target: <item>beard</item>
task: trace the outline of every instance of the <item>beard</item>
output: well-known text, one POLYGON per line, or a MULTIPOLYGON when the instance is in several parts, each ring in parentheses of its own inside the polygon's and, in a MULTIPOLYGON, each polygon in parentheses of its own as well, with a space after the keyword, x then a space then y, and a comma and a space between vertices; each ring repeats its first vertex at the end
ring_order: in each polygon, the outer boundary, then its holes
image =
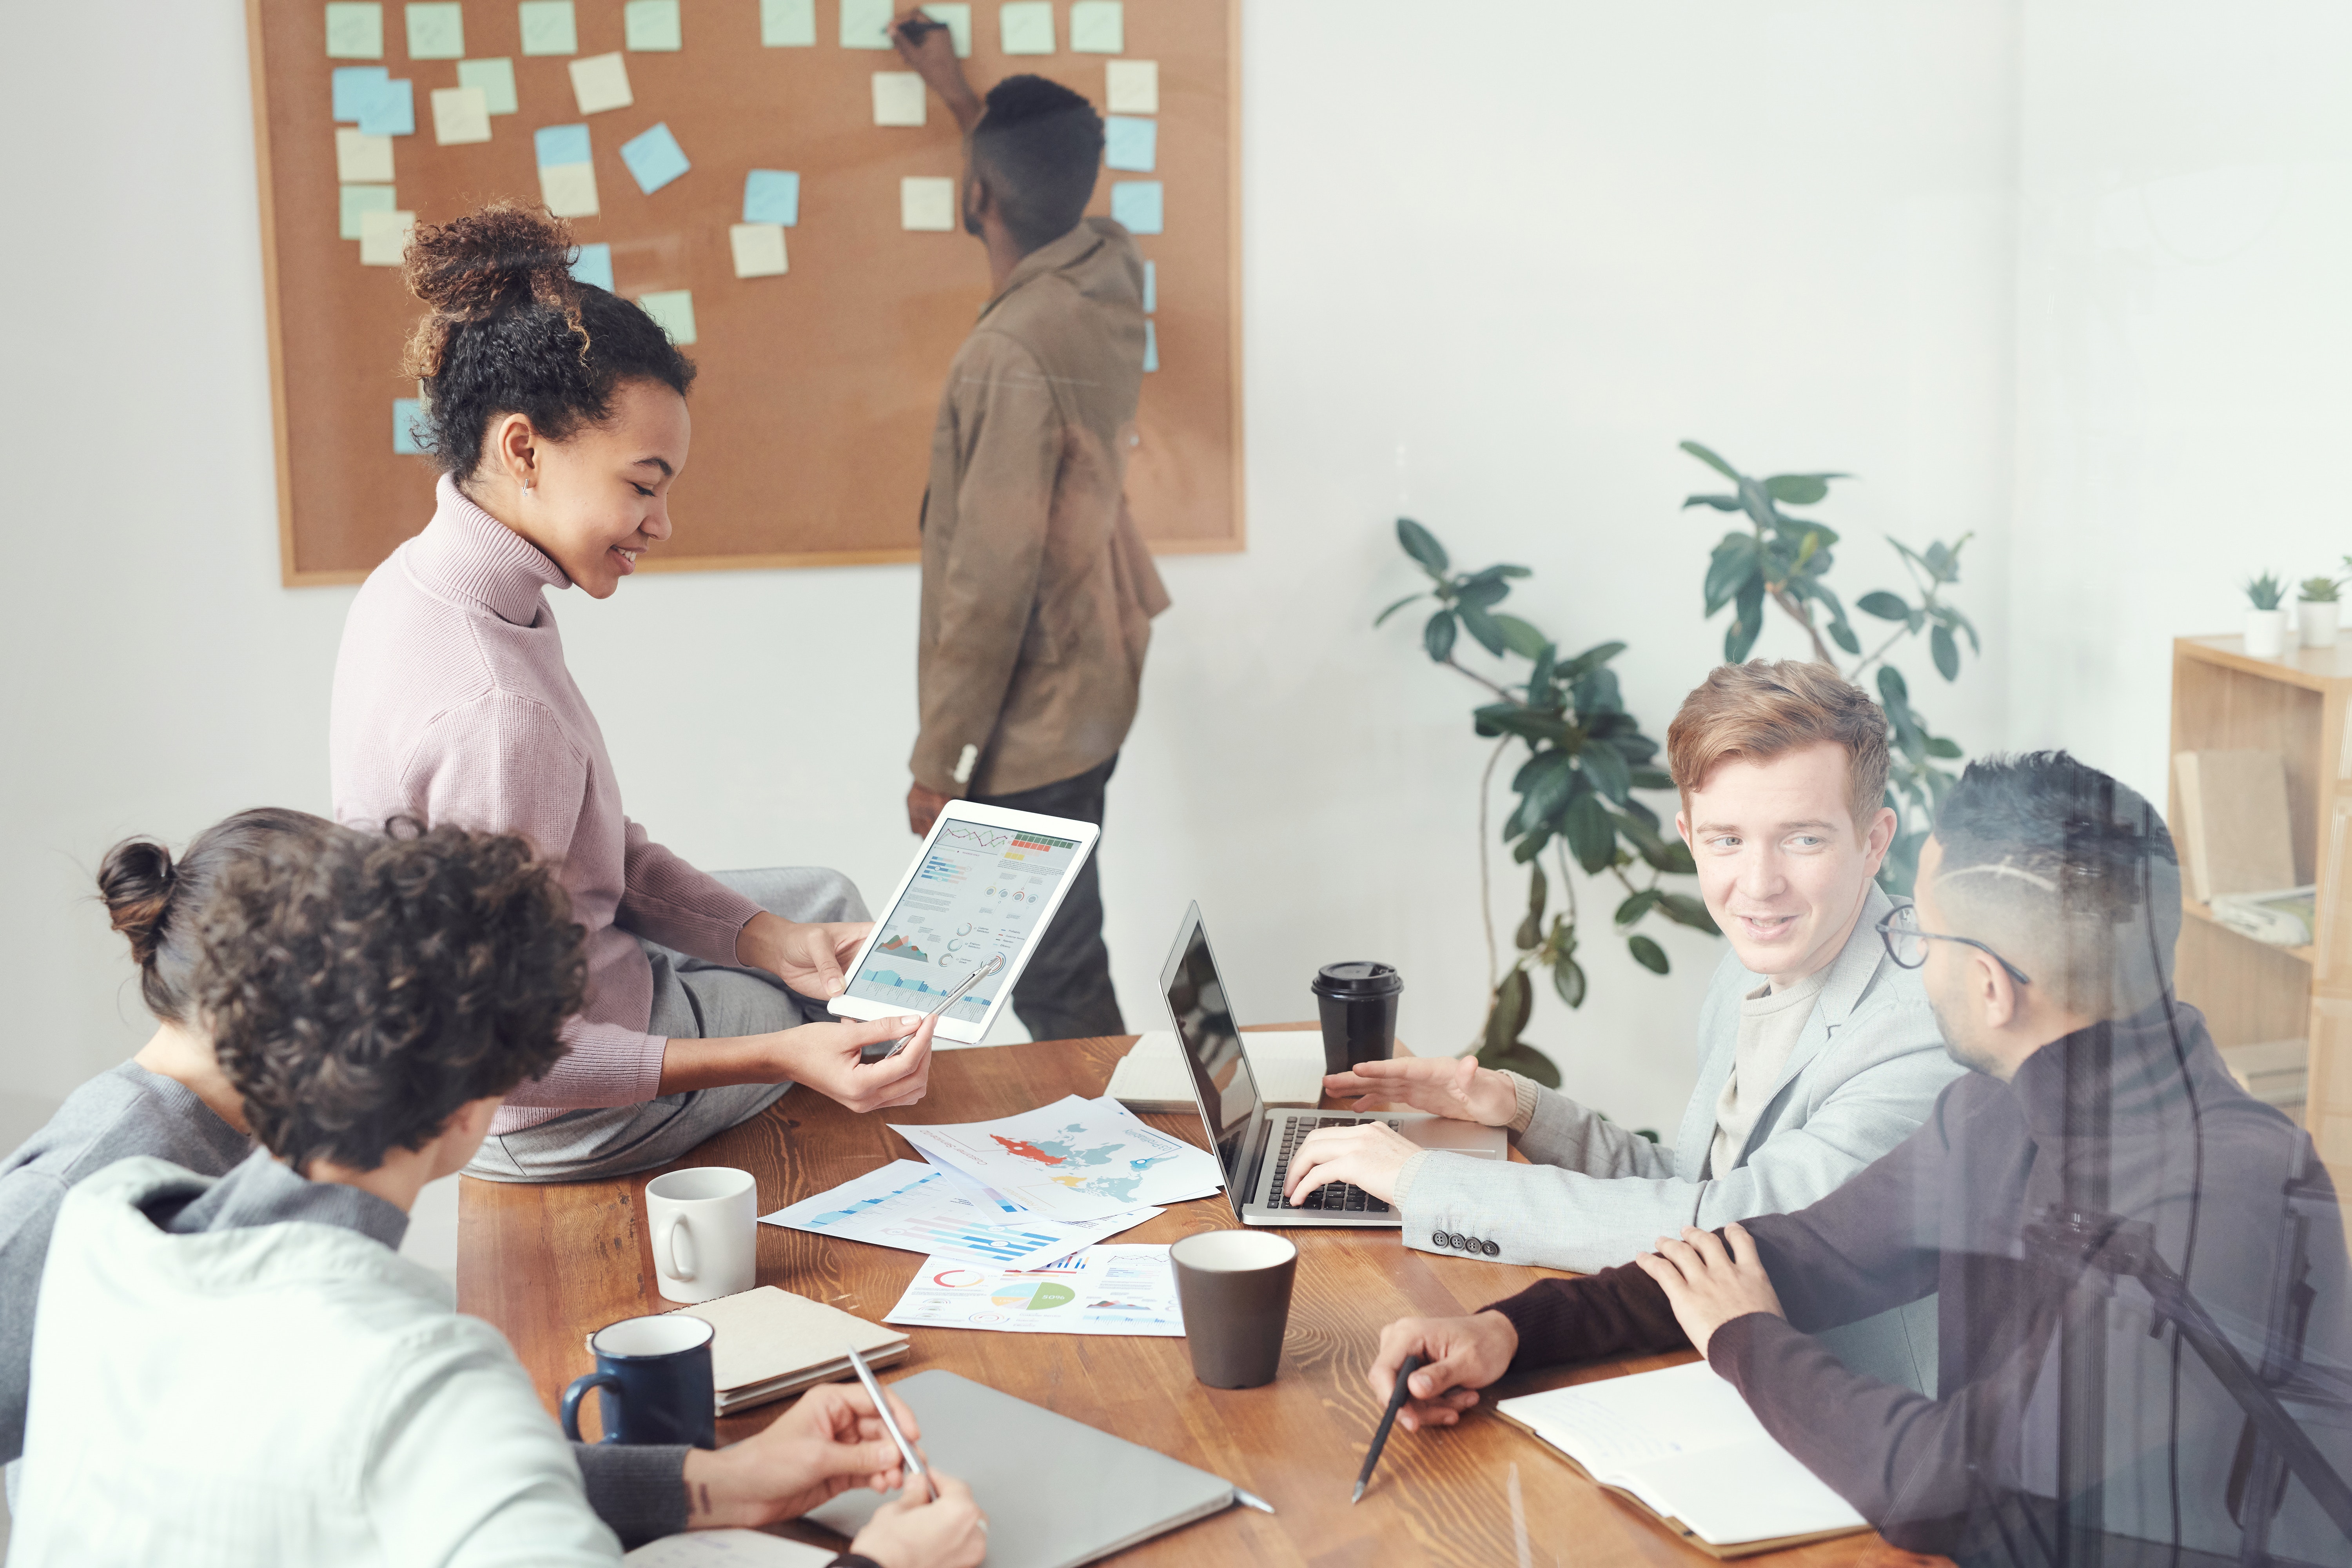
POLYGON ((1969 1071, 1999 1078, 2005 1076, 1999 1070, 2000 1063, 1993 1054, 1970 1041, 1964 1029, 1958 1026, 1953 1015, 1957 1010, 1948 1010, 1942 1001, 1931 994, 1929 998, 1931 1010, 1938 1027, 1948 1057, 1969 1071))

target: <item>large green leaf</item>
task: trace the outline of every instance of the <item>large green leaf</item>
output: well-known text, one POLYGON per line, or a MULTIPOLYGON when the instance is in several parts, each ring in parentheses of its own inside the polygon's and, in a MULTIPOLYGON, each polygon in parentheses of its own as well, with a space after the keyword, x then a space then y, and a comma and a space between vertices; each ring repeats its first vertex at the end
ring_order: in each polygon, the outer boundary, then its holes
POLYGON ((1939 673, 1948 681, 1956 679, 1960 668, 1960 657, 1951 631, 1948 626, 1939 623, 1930 631, 1930 646, 1933 661, 1939 673))
POLYGON ((1684 926, 1719 935, 1719 928, 1702 900, 1688 894, 1676 892, 1665 892, 1661 895, 1660 910, 1666 917, 1684 926))
POLYGON ((1897 595, 1885 590, 1874 590, 1856 601, 1856 607, 1864 613, 1886 621, 1902 621, 1906 619, 1910 612, 1908 604, 1897 595))
POLYGON ((1559 697, 1556 687, 1557 652, 1555 646, 1548 642, 1534 656, 1527 688, 1529 703, 1550 711, 1558 710, 1559 697))
POLYGON ((1511 651, 1530 659, 1538 658, 1551 646, 1548 638, 1532 624, 1517 616, 1507 614, 1496 614, 1491 617, 1501 631, 1505 646, 1511 651))
POLYGON ((1431 617, 1424 629, 1424 647, 1433 661, 1443 662, 1448 658, 1455 643, 1457 627, 1454 612, 1442 609, 1431 617))
POLYGON ((1649 790, 1665 790, 1675 787, 1671 773, 1665 770, 1654 767, 1636 767, 1632 772, 1632 783, 1634 788, 1649 790))
POLYGON ((1573 699, 1575 707, 1580 716, 1593 720, 1605 716, 1622 715, 1623 707, 1620 685, 1615 672, 1605 667, 1586 671, 1577 677, 1573 684, 1573 699))
POLYGON ((1597 790, 1612 802, 1622 804, 1631 786, 1630 770, 1622 755, 1612 747, 1601 745, 1588 747, 1580 753, 1583 770, 1597 790))
MULTIPOLYGON (((1513 847, 1512 857, 1515 861, 1523 864, 1532 863, 1549 845, 1553 836, 1549 827, 1539 827, 1520 839, 1513 847)), ((1507 840, 1514 836, 1507 833, 1504 836, 1507 840)))
POLYGON ((1685 440, 1679 443, 1680 449, 1698 459, 1727 479, 1739 482, 1744 478, 1711 449, 1695 441, 1685 440))
POLYGON ((1433 576, 1442 577, 1450 568, 1450 559, 1444 548, 1426 528, 1412 520, 1400 517, 1397 521, 1397 535, 1403 551, 1433 576))
POLYGON ((1851 476, 1842 473, 1826 473, 1787 474, 1773 476, 1764 480, 1764 488, 1773 500, 1785 505, 1812 505, 1826 498, 1829 487, 1827 481, 1851 476))
POLYGON ((1958 759, 1963 755, 1963 750, 1954 740, 1939 737, 1930 737, 1926 742, 1926 752, 1930 757, 1946 760, 1958 759))
POLYGON ((1532 575, 1531 569, 1523 565, 1509 563, 1497 563, 1465 576, 1464 584, 1483 584, 1507 578, 1526 578, 1532 575))
POLYGON ((1580 1008, 1587 994, 1587 978, 1580 964, 1572 958, 1562 958, 1554 968, 1554 983, 1556 991, 1566 1004, 1572 1008, 1580 1008))
POLYGON ((1735 619, 1726 632, 1725 662, 1732 664, 1745 663, 1762 629, 1763 581, 1760 575, 1752 577, 1738 592, 1735 619))
POLYGON ((1563 1080, 1556 1065, 1535 1047, 1522 1041, 1515 1043, 1509 1050, 1492 1053, 1481 1052, 1478 1059, 1482 1065, 1493 1070, 1515 1072, 1549 1089, 1558 1089, 1563 1080))
POLYGON ((1475 605, 1466 602, 1457 605, 1455 613, 1464 627, 1488 653, 1498 656, 1504 652, 1505 645, 1501 630, 1486 610, 1475 605))
POLYGON ((1490 578, 1477 581, 1465 580, 1454 592, 1455 603, 1488 609, 1507 596, 1510 591, 1508 583, 1490 578))
POLYGON ((1521 813, 1524 827, 1556 822, 1576 790, 1572 754, 1560 749, 1548 749, 1537 753, 1515 776, 1512 786, 1524 796, 1521 813))
POLYGON ((1576 727, 1556 715, 1535 710, 1517 702, 1486 704, 1474 710, 1474 720, 1477 734, 1489 737, 1507 733, 1519 735, 1529 740, 1562 743, 1580 739, 1576 727))
POLYGON ((1374 624, 1375 628, 1384 624, 1386 620, 1397 611, 1426 595, 1423 593, 1417 593, 1402 597, 1383 609, 1376 618, 1374 624))
POLYGON ((1898 710, 1907 711, 1908 704, 1907 684, 1899 669, 1891 665, 1882 665, 1878 670, 1877 680, 1883 703, 1893 712, 1898 710))
POLYGON ((1610 866, 1616 854, 1617 822, 1595 794, 1586 791, 1577 793, 1567 810, 1564 826, 1570 849, 1579 865, 1589 873, 1597 873, 1610 866))
POLYGON ((1980 654, 1981 649, 1978 633, 1969 617, 1956 608, 1947 605, 1937 606, 1937 615, 1946 625, 1966 633, 1972 651, 1980 654))
POLYGON ((1539 921, 1545 911, 1549 891, 1547 875, 1539 863, 1530 867, 1531 873, 1528 909, 1530 919, 1539 921))
POLYGON ((1655 973, 1663 975, 1669 973, 1669 962, 1666 954, 1655 941, 1646 935, 1637 934, 1628 938, 1628 947, 1636 962, 1655 973))
POLYGON ((1727 534, 1715 546, 1704 581, 1704 616, 1713 616, 1758 574, 1759 562, 1758 542, 1752 534, 1736 532, 1727 534))
POLYGON ((1742 510, 1740 500, 1735 495, 1713 494, 1693 494, 1685 498, 1683 509, 1704 505, 1724 512, 1737 512, 1742 510))
POLYGON ((1614 924, 1621 929, 1635 924, 1657 906, 1664 895, 1660 889, 1652 888, 1635 892, 1621 902, 1614 915, 1614 924))

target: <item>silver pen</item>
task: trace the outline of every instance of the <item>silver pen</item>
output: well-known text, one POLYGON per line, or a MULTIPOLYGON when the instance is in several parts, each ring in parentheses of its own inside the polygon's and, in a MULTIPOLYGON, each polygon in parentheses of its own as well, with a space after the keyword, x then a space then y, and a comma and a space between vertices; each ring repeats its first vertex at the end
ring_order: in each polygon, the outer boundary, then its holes
MULTIPOLYGON (((1003 953, 1000 952, 992 955, 986 963, 969 973, 938 1002, 925 1016, 925 1021, 936 1017, 966 994, 979 980, 1000 970, 1004 963, 1003 953)), ((875 1054, 875 1047, 867 1047, 861 1053, 861 1065, 869 1065, 894 1057, 913 1041, 916 1033, 910 1033, 897 1040, 888 1049, 875 1054)))
POLYGON ((922 1479, 931 1501, 939 1500, 939 1493, 921 1460, 895 1421, 883 1391, 858 1351, 853 1345, 848 1347, 848 1360, 872 1400, 885 1427, 900 1452, 905 1468, 909 1474, 922 1479))

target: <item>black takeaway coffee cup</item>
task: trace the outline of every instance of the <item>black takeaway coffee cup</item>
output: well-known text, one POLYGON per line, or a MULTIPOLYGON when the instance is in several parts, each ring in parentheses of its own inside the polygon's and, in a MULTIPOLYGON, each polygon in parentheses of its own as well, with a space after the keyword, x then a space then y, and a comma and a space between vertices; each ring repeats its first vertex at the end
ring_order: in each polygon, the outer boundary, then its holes
POLYGON ((1318 1002, 1327 1073, 1341 1073, 1364 1061, 1391 1058, 1394 1050, 1395 1026, 1402 978, 1392 966, 1376 962, 1358 961, 1325 964, 1311 985, 1318 1002))

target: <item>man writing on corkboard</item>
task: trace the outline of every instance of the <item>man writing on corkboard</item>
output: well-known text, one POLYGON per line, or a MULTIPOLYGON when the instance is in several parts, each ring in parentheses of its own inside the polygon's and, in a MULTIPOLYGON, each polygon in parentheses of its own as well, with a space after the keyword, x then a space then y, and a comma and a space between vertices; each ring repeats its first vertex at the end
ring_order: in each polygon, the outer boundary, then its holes
MULTIPOLYGON (((965 230, 984 244, 993 294, 950 368, 935 429, 924 510, 919 670, 919 734, 910 760, 909 826, 920 836, 955 797, 1101 824, 1107 784, 1136 709, 1150 620, 1169 600, 1123 499, 1123 476, 1139 392, 1145 338, 1141 260, 1127 230, 1108 218, 1086 218, 1103 151, 1102 121, 1082 96, 1035 75, 1007 78, 981 100, 967 83, 945 27, 909 9, 892 25, 897 49, 954 115, 967 140, 961 200, 965 230)), ((1097 856, 1084 867, 1013 993, 1013 1008, 1034 1038, 1124 1034, 1108 970, 1097 856)))

